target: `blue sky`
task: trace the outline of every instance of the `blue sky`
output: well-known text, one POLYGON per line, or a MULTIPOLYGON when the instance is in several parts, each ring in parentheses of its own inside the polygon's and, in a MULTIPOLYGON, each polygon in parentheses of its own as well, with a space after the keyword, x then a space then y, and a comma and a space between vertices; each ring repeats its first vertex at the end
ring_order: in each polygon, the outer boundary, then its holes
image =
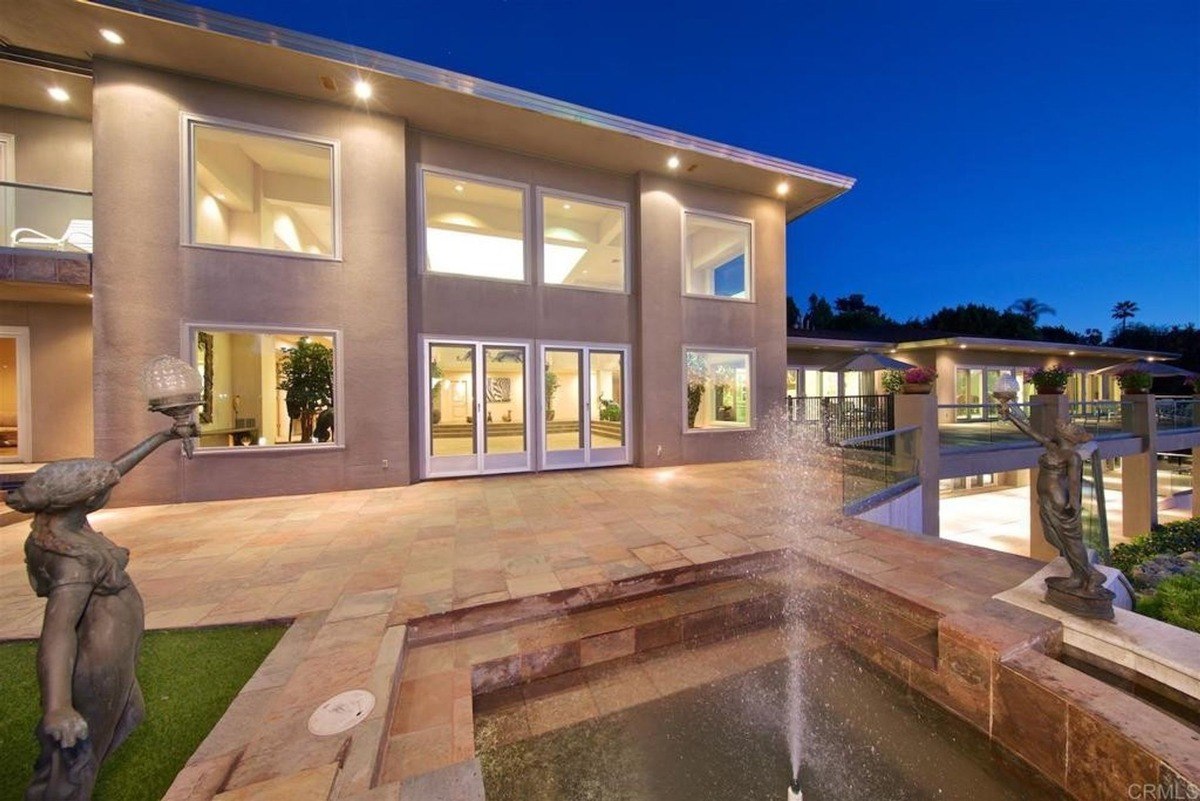
POLYGON ((800 300, 813 290, 831 298, 858 291, 900 319, 971 300, 1004 307, 1018 297, 1034 296, 1059 310, 1044 322, 1108 330, 1113 302, 1134 299, 1145 323, 1200 322, 1200 3, 1151 0, 881 2, 667 3, 617 1, 409 3, 369 0, 333 5, 326 0, 200 0, 206 6, 383 51, 854 176, 860 181, 849 194, 789 226, 789 291, 800 300))

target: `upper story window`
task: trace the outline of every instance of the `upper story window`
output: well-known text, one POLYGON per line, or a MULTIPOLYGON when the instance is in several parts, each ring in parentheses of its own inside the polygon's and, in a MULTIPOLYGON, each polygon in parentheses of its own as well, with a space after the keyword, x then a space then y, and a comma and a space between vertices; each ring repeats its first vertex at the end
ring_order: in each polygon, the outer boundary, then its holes
POLYGON ((622 292, 626 291, 626 221, 625 206, 545 193, 541 196, 543 249, 542 275, 545 284, 622 292))
POLYGON ((525 230, 525 192, 523 188, 465 178, 426 170, 423 174, 425 268, 427 272, 514 281, 526 281, 525 230))
POLYGON ((752 226, 749 221, 703 214, 689 211, 684 213, 684 294, 728 299, 753 300, 752 279, 753 273, 751 243, 752 226))
POLYGON ((337 148, 334 142, 304 139, 287 134, 189 119, 187 124, 190 182, 189 244, 264 250, 314 257, 337 258, 339 254, 337 210, 337 148))

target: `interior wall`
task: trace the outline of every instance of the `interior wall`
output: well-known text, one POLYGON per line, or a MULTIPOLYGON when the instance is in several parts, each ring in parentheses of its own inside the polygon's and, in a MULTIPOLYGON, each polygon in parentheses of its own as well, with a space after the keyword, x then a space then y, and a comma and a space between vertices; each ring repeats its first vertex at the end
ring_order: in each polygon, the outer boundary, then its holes
POLYGON ((755 429, 785 400, 786 341, 781 320, 785 319, 785 209, 780 201, 707 188, 656 175, 640 174, 640 275, 637 284, 640 295, 639 347, 635 354, 634 388, 642 401, 640 464, 648 466, 749 458, 755 454, 755 430, 684 432, 683 346, 745 349, 753 351, 752 405, 755 429), (753 219, 753 302, 681 296, 683 208, 753 219))
POLYGON ((28 327, 30 332, 31 422, 32 460, 38 462, 93 455, 93 398, 91 309, 85 305, 35 303, 0 301, 0 325, 28 327))
POLYGON ((173 75, 100 59, 94 65, 95 191, 109 201, 97 206, 94 300, 96 349, 105 356, 96 365, 96 450, 109 455, 162 426, 162 419, 147 413, 136 380, 144 362, 162 352, 192 356, 182 328, 188 323, 341 331, 342 406, 337 424, 344 446, 313 449, 239 448, 224 452, 199 452, 191 462, 179 458, 177 449, 163 447, 127 478, 114 502, 124 504, 288 494, 408 483, 408 329, 406 323, 406 176, 404 123, 401 119, 173 75), (181 246, 180 119, 182 111, 338 140, 341 146, 342 261, 181 246))

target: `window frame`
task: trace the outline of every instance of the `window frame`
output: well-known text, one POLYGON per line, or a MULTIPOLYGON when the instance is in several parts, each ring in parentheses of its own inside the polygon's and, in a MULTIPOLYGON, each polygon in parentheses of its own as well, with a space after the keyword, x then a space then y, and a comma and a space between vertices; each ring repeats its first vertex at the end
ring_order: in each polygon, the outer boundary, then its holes
POLYGON ((340 140, 281 129, 231 119, 181 112, 180 117, 180 141, 181 149, 180 172, 181 215, 180 238, 181 247, 275 256, 312 261, 342 262, 341 163, 340 140), (195 242, 195 129, 197 125, 290 140, 298 143, 330 147, 331 166, 332 242, 331 254, 303 253, 270 248, 195 242))
POLYGON ((680 225, 680 275, 682 296, 688 298, 752 304, 757 302, 755 287, 756 268, 755 259, 755 220, 748 218, 686 206, 681 208, 680 225), (689 292, 687 284, 688 262, 687 239, 688 215, 700 218, 705 218, 746 225, 748 229, 746 261, 746 276, 747 298, 689 292))
POLYGON ((629 202, 558 189, 553 187, 539 184, 535 188, 536 219, 535 238, 537 242, 536 267, 537 283, 542 286, 558 289, 597 292, 613 295, 627 295, 631 293, 632 272, 631 268, 632 258, 631 238, 629 225, 631 206, 629 202), (547 196, 566 200, 619 209, 622 215, 623 243, 623 286, 620 290, 560 283, 548 283, 545 279, 545 227, 544 200, 547 196))
POLYGON ((422 163, 418 163, 416 167, 417 247, 417 273, 419 277, 431 276, 442 278, 460 279, 495 282, 507 285, 532 285, 533 268, 531 263, 533 256, 530 245, 534 227, 530 212, 530 184, 422 163), (427 244, 427 219, 425 178, 428 173, 447 178, 518 190, 522 193, 523 278, 515 279, 434 271, 428 269, 427 244))
POLYGON ((756 430, 758 419, 755 406, 758 394, 756 354, 757 347, 736 347, 684 344, 681 349, 681 427, 684 435, 699 434, 733 434, 756 430), (748 356, 750 393, 747 410, 749 417, 747 425, 738 427, 692 428, 688 427, 687 386, 687 358, 689 352, 714 353, 728 353, 748 356))
POLYGON ((194 452, 196 456, 236 453, 261 454, 345 450, 344 419, 344 353, 342 329, 321 326, 299 327, 292 325, 273 325, 212 322, 185 321, 181 327, 181 348, 183 361, 196 368, 197 334, 201 331, 217 333, 322 335, 332 337, 334 354, 334 385, 333 389, 334 419, 334 440, 328 443, 300 443, 284 445, 248 447, 238 446, 195 447, 194 452))

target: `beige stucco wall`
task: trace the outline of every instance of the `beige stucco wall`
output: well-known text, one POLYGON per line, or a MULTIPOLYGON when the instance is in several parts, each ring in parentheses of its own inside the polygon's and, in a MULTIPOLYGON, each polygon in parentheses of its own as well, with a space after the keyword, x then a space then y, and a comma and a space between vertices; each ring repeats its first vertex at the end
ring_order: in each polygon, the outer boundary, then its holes
POLYGON ((139 368, 150 358, 162 352, 193 357, 184 341, 181 322, 339 330, 344 381, 339 426, 345 449, 295 450, 247 448, 234 453, 204 454, 184 463, 175 447, 163 447, 125 481, 114 503, 131 503, 282 494, 408 483, 409 373, 406 280, 405 130, 402 120, 379 113, 366 113, 167 74, 101 60, 95 64, 94 118, 97 206, 94 299, 96 363, 96 453, 112 457, 166 422, 147 412, 138 387, 139 368), (184 111, 339 140, 341 148, 342 262, 180 246, 180 114, 184 111))
POLYGON ((640 463, 647 466, 737 459, 754 455, 754 431, 684 431, 683 346, 749 349, 754 350, 754 417, 757 428, 772 408, 780 405, 785 395, 786 338, 783 323, 785 316, 785 217, 783 204, 775 200, 726 192, 645 173, 639 176, 640 271, 636 281, 639 293, 639 344, 635 388, 642 401, 640 463), (753 220, 753 303, 681 296, 683 209, 711 212, 753 220))
POLYGON ((77 305, 0 301, 0 325, 29 328, 30 346, 30 377, 32 460, 36 462, 91 455, 93 443, 91 309, 85 305, 77 305))
POLYGON ((89 191, 92 187, 92 128, 89 122, 81 120, 9 107, 0 106, 0 132, 15 135, 15 177, 8 178, 18 182, 89 191))

